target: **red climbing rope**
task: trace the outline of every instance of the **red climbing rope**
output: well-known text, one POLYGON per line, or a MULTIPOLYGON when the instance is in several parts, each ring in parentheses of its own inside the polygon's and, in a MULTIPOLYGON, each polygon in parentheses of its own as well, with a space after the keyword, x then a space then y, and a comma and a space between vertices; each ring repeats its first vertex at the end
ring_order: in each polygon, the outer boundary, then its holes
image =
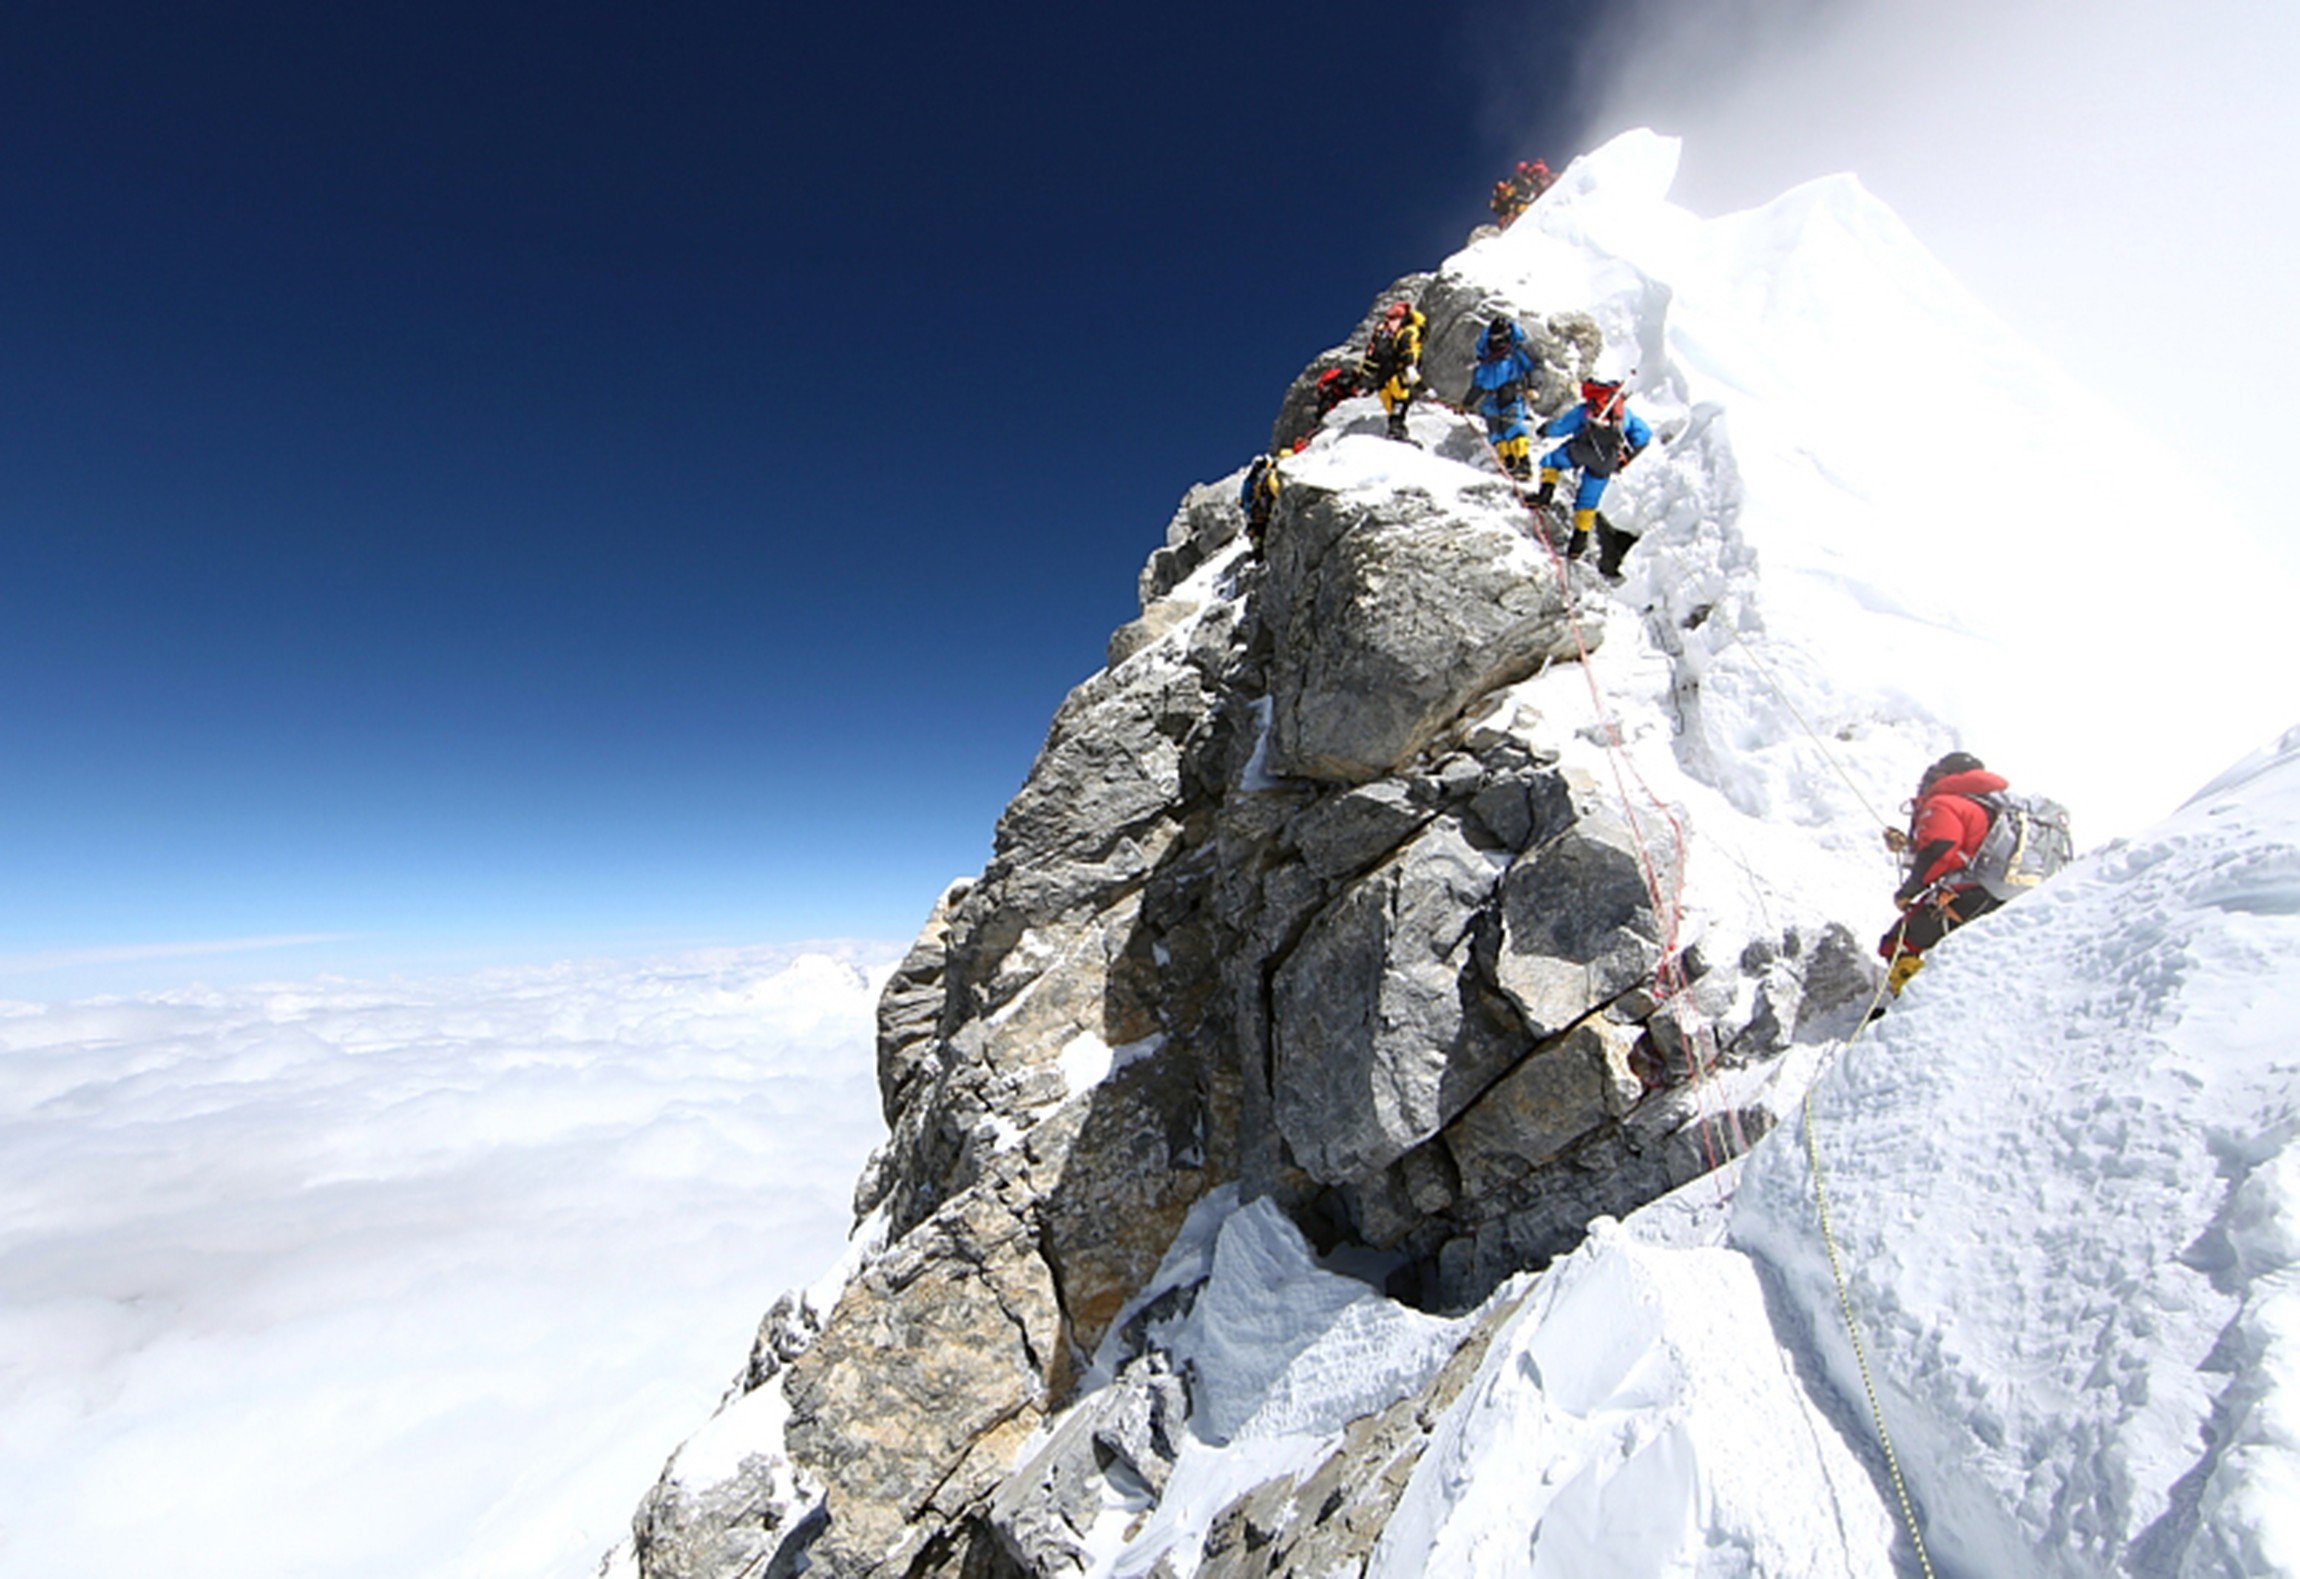
MULTIPOLYGON (((1677 1028, 1684 1075, 1696 1093, 1702 1149, 1707 1170, 1713 1173, 1728 1157, 1721 1157, 1704 1077, 1719 1055, 1713 1029, 1698 1012, 1689 1018, 1685 1007, 1691 985, 1684 971, 1680 944, 1684 911, 1683 894, 1688 847, 1683 825, 1673 809, 1651 787, 1628 752, 1619 724, 1598 685, 1580 627, 1579 606, 1570 575, 1570 564, 1550 539, 1546 511, 1519 495, 1537 517, 1535 534, 1556 570, 1580 664, 1600 726, 1626 824, 1632 833, 1643 882, 1662 932, 1660 958, 1653 977, 1658 1003, 1669 1006, 1677 1028), (1640 825, 1629 785, 1631 779, 1670 832, 1672 855, 1666 892, 1640 825)), ((1726 1127, 1734 1156, 1748 1149, 1737 1113, 1726 1110, 1726 1127)))

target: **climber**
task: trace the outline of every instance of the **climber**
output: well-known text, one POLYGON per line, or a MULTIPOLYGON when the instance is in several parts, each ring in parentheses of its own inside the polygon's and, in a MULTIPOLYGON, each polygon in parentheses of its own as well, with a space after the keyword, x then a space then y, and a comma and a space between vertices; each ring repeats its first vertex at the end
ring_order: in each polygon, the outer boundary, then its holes
POLYGON ((1922 776, 1906 834, 1889 830, 1886 842, 1906 860, 1909 873, 1894 897, 1903 917, 1880 939, 1879 953, 1889 963, 1888 985, 1896 996, 1921 966, 1921 955, 1951 931, 1997 908, 2001 902, 1966 872, 1991 826, 1992 808, 1974 797, 2001 794, 2009 785, 1968 752, 1952 751, 1928 767, 1922 776))
POLYGON ((1248 469, 1241 485, 1239 502, 1246 515, 1247 533, 1250 542, 1258 553, 1282 486, 1275 455, 1258 455, 1248 469))
POLYGON ((1557 179, 1542 160, 1519 161, 1510 175, 1496 182, 1488 203, 1498 224, 1506 228, 1526 211, 1557 179))
POLYGON ((1490 443, 1507 474, 1519 481, 1531 480, 1532 423, 1526 402, 1528 393, 1539 377, 1540 358, 1521 326, 1506 315, 1495 318, 1481 337, 1470 379, 1476 412, 1484 419, 1490 443))
MULTIPOLYGON (((1542 457, 1540 486, 1530 502, 1545 509, 1554 497, 1556 484, 1568 468, 1581 472, 1574 499, 1573 529, 1566 551, 1569 558, 1581 555, 1598 520, 1597 507, 1612 477, 1633 462, 1652 441, 1651 428, 1628 409, 1620 381, 1586 380, 1581 385, 1582 402, 1542 425, 1538 431, 1543 437, 1564 438, 1566 442, 1542 457)), ((1632 539, 1626 534, 1610 535, 1604 553, 1610 556, 1610 565, 1601 561, 1600 570, 1609 575, 1617 573, 1619 560, 1632 539)))
POLYGON ((1426 318, 1408 302, 1401 300, 1391 303, 1370 338, 1359 368, 1367 384, 1378 392, 1388 417, 1387 437, 1407 441, 1406 415, 1421 381, 1419 363, 1426 318))
POLYGON ((1343 366, 1330 368, 1321 373, 1316 384, 1317 416, 1322 421, 1341 401, 1367 392, 1355 368, 1343 366))

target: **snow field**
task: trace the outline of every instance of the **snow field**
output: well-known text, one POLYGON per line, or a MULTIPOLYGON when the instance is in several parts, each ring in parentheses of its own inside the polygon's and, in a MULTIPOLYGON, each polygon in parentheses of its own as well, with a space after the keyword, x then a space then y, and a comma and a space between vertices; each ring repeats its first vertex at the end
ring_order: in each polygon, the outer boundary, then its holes
POLYGON ((1717 1248, 1659 1248, 1602 1219, 1582 1247, 1540 1277, 1522 1308, 1497 1338, 1417 1468, 1368 1572, 1381 1578, 1606 1575, 1627 1579, 1698 1574, 1890 1575, 1891 1519, 1861 1463, 1794 1378, 1789 1355, 1777 1352, 1755 1271, 1745 1259, 1717 1248))
POLYGON ((2069 380, 1971 297, 1851 176, 1810 183, 1759 209, 1706 221, 1665 201, 1679 151, 1673 139, 1629 132, 1588 157, 1526 220, 1450 259, 1449 268, 1510 298, 1524 314, 1592 311, 1664 447, 1622 475, 1607 510, 1648 533, 1623 597, 1675 626, 1685 765, 1750 816, 1804 826, 1822 841, 1870 822, 1791 717, 1800 712, 1888 818, 1926 760, 1959 743, 2024 784, 2078 805, 2086 840, 2129 832, 2170 810, 2205 764, 2227 761, 2300 716, 2300 675, 2279 648, 2290 583, 2258 549, 2138 487, 2163 447, 2069 380), (2209 533, 2212 557, 2186 551, 2209 533))
MULTIPOLYGON (((2251 778, 2191 804, 2155 831, 2094 856, 1995 918, 1950 940, 1879 1028, 1834 1070, 1816 1095, 1822 1151, 1844 1255, 1888 1418, 1945 1573, 2299 1573, 2300 1353, 2293 1348, 2300 1181, 2300 736, 2296 731, 2251 778)), ((1780 1269, 1840 1390, 1858 1391, 1811 1220, 1803 1154, 1769 1145, 1752 1157, 1734 1218, 1733 1241, 1780 1269)))

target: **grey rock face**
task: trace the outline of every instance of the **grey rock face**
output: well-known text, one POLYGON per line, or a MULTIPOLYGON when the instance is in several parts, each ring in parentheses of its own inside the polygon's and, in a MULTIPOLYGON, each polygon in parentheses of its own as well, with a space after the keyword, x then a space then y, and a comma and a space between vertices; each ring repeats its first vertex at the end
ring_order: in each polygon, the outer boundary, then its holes
POLYGON ((820 1526, 820 1500, 792 1497, 787 1466, 762 1456, 745 1460, 731 1479, 692 1491, 667 1478, 650 1491, 633 1520, 633 1554, 648 1579, 720 1579, 733 1574, 759 1574, 764 1579, 784 1579, 797 1571, 805 1545, 820 1526))
POLYGON ((1198 611, 1201 605, 1185 599, 1167 598, 1150 604, 1138 618, 1113 633, 1107 648, 1106 664, 1114 669, 1173 630, 1198 611))
POLYGON ((1046 1443, 1006 1480, 990 1504, 988 1520, 1008 1558, 1033 1579, 1063 1579, 1087 1571, 1091 1560, 1086 1538, 1105 1509, 1105 1487, 1150 1506, 1163 1491, 1183 1442, 1189 1405, 1183 1383, 1164 1367, 1162 1357, 1149 1355, 1067 1415, 1046 1443))
POLYGON ((1383 865, 1353 885, 1316 922, 1277 974, 1274 985, 1276 1124, 1302 1168, 1323 1184, 1349 1184, 1387 1165, 1450 1119, 1523 1045, 1521 1033, 1494 1009, 1471 967, 1477 923, 1499 877, 1495 866, 1449 819, 1433 825, 1383 865))
MULTIPOLYGON (((1425 401, 1404 449, 1368 464, 1355 490, 1317 485, 1318 458, 1364 443, 1338 415, 1282 496, 1260 557, 1242 545, 1235 477, 1190 490, 1140 579, 1143 614, 1112 637, 1110 664, 1067 697, 977 879, 946 894, 881 997, 877 1072, 891 1133, 856 1193, 888 1234, 828 1312, 789 1298, 770 1312, 694 1477, 672 1464, 633 1525, 642 1578, 998 1579, 1082 1572, 1087 1532, 1107 1509, 1141 1513, 1160 1495, 1188 1422, 1189 1385, 1163 1365, 1148 1314, 1110 1332, 1206 1192, 1231 1184, 1335 1238, 1386 1251, 1425 1305, 1466 1311, 1507 1278, 1570 1248, 1595 1213, 1623 1213, 1716 1165, 1762 1127, 1759 1115, 1721 1112, 1701 1066, 1755 1060, 1866 1002, 1874 969, 1843 929, 1728 941, 1688 998, 1709 1035, 1683 1035, 1651 985, 1663 950, 1638 835, 1595 782, 1557 763, 1573 747, 1504 687, 1576 652, 1565 599, 1472 422, 1425 401)), ((1357 1573, 1449 1394, 1443 1385, 1349 1427, 1339 1450, 1307 1478, 1259 1487, 1217 1518, 1198 1571, 1213 1575, 1357 1573)), ((1355 355, 1385 301, 1410 292, 1431 317, 1425 372, 1441 397, 1466 382, 1470 344, 1500 303, 1447 276, 1405 279, 1289 392, 1279 432, 1309 431, 1315 369, 1355 355)), ((1598 347, 1586 319, 1521 319, 1550 358, 1543 395, 1561 405, 1598 347)))
POLYGON ((1274 772, 1340 783, 1362 783, 1397 769, 1440 734, 1473 700, 1576 652, 1563 595, 1553 575, 1535 573, 1521 556, 1523 511, 1498 481, 1481 503, 1449 509, 1405 493, 1379 504, 1307 484, 1288 489, 1273 518, 1262 613, 1275 642, 1270 678, 1274 715, 1269 757, 1274 772))
POLYGON ((1852 1010, 1865 1005, 1874 994, 1881 968, 1875 956, 1842 924, 1831 923, 1824 928, 1803 964, 1796 1030, 1802 1035, 1846 1018, 1852 1010))
POLYGON ((1502 885, 1502 926, 1493 975, 1535 1036, 1555 1035, 1650 977, 1660 960, 1659 928, 1646 890, 1645 856, 1631 833, 1585 789, 1573 824, 1517 858, 1502 885))
POLYGON ((1311 877, 1323 884, 1353 875, 1396 848, 1429 821, 1432 811, 1410 786, 1396 781, 1380 781, 1319 800, 1286 828, 1286 837, 1311 877))
POLYGON ((826 1525, 809 1550, 809 1570, 830 1579, 901 1569, 900 1553, 921 1545, 935 1521, 921 1518, 931 1508, 953 1517, 988 1495, 1044 1412, 1050 1387, 1061 1385, 1060 1313, 1051 1273, 1037 1254, 1027 1204, 986 1186, 961 1197, 893 1247, 846 1292, 818 1340, 789 1367, 784 1384, 792 1409, 786 1434, 793 1460, 830 1488, 826 1525))
POLYGON ((1635 1033, 1600 1020, 1585 1023, 1514 1067, 1446 1131, 1446 1148, 1454 1160, 1458 1194, 1485 1197, 1561 1157, 1572 1144, 1623 1114, 1642 1092, 1628 1061, 1635 1033))
POLYGON ((1145 610, 1166 597, 1194 571, 1244 532, 1246 521, 1237 499, 1245 468, 1227 477, 1190 488, 1169 524, 1163 546, 1153 552, 1138 580, 1139 599, 1145 610))
POLYGON ((972 886, 969 879, 952 884, 940 897, 915 942, 883 990, 878 1010, 877 1075, 884 1115, 892 1127, 915 1094, 916 1080, 931 1066, 944 1000, 943 977, 947 959, 951 911, 972 886))

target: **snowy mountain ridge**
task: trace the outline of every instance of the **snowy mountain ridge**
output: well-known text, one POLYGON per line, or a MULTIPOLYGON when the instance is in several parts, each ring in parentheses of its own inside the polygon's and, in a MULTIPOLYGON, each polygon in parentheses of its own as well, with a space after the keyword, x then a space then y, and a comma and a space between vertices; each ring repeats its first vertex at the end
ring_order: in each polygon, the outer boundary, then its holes
POLYGON ((1622 374, 1663 440, 1606 505, 1643 535, 1616 591, 1562 576, 1470 422, 1425 402, 1397 445, 1370 398, 1343 403, 1280 468, 1286 486, 1259 553, 1246 542, 1233 478, 1192 491, 1142 577, 1143 612, 1063 707, 980 876, 947 894, 881 1001, 878 1074, 891 1137, 864 1175, 849 1263, 771 1311, 725 1409, 671 1461, 606 1572, 629 1575, 1886 1574, 1911 1561, 1817 1235, 1798 1102, 1808 1085, 1854 1299, 1926 1544, 1942 1573, 2300 1572, 2290 1524, 2295 1091, 2290 1001, 2253 987, 2291 976, 2300 853, 2295 741, 1947 946, 1882 1025, 1839 1056, 1878 991, 1866 942, 1897 874, 1878 836, 1920 766, 1953 744, 2078 807, 2082 831, 2131 832, 2253 736, 2278 679, 2271 577, 2212 578, 2131 495, 2136 436, 1988 315, 1850 178, 1814 183, 1752 213, 1703 221, 1666 202, 1676 145, 1633 132, 1577 163, 1523 221, 1393 289, 1427 313, 1433 392, 1458 400, 1475 334, 1505 310, 1534 333, 1556 390, 1597 369, 1622 374))

